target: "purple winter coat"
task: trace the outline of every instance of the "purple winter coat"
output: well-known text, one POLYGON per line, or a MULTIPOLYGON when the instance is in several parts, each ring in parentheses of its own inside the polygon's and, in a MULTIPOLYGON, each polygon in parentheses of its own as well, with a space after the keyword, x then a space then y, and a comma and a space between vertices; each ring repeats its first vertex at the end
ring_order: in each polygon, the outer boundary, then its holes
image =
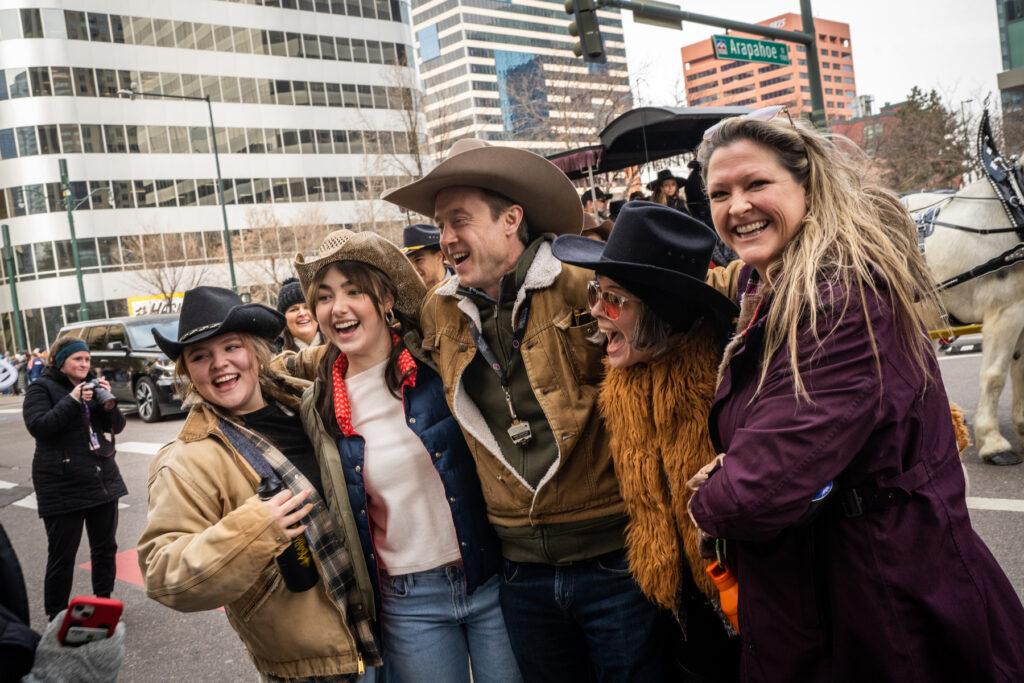
MULTIPOLYGON (((756 321, 726 369, 710 416, 712 437, 725 462, 692 498, 692 514, 700 528, 711 535, 734 540, 730 558, 740 584, 739 619, 743 652, 741 668, 743 681, 1024 681, 1024 608, 993 556, 971 527, 965 500, 965 482, 957 451, 947 399, 936 361, 932 358, 927 386, 898 342, 888 302, 867 294, 883 372, 880 382, 859 301, 853 296, 842 320, 819 350, 809 333, 798 344, 802 377, 813 404, 795 398, 786 347, 772 360, 761 394, 755 396, 765 317, 756 321), (854 517, 845 517, 840 501, 844 487, 899 487, 909 494, 901 502, 854 517), (813 496, 831 480, 838 488, 810 520, 806 519, 813 496)), ((820 329, 828 331, 839 311, 826 311, 820 329)))

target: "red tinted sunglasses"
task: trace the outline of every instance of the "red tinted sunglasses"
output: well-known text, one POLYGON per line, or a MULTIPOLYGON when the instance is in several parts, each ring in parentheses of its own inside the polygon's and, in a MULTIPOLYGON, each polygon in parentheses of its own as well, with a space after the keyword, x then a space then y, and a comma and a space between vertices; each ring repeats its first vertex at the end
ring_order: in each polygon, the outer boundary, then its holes
POLYGON ((615 321, 620 317, 623 306, 629 303, 630 299, 601 289, 599 282, 596 280, 592 280, 587 283, 587 298, 589 306, 593 308, 600 299, 604 312, 608 319, 615 321))

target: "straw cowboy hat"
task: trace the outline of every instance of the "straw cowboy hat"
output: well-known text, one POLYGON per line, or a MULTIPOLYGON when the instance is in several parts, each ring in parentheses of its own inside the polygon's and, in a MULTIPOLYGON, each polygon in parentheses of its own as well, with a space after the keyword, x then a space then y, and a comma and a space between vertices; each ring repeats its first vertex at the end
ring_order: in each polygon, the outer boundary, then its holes
POLYGON ((583 217, 582 206, 576 189, 562 171, 541 156, 521 149, 492 145, 482 140, 464 139, 456 142, 451 148, 445 160, 420 179, 402 187, 385 192, 382 199, 425 216, 433 216, 436 195, 443 189, 460 186, 483 188, 503 195, 523 207, 531 233, 580 234, 583 217))
POLYGON ((401 312, 415 319, 426 293, 425 285, 413 266, 399 248, 386 239, 372 232, 354 232, 345 228, 329 233, 319 247, 316 255, 307 260, 301 253, 296 256, 294 265, 301 282, 303 291, 307 291, 319 271, 332 263, 343 261, 355 261, 375 267, 389 277, 398 292, 394 306, 401 312))
POLYGON ((166 337, 156 328, 152 328, 154 339, 161 350, 172 360, 176 360, 187 346, 230 332, 245 332, 270 341, 275 339, 285 327, 285 318, 279 311, 258 303, 243 303, 239 295, 226 288, 207 286, 199 286, 185 292, 180 312, 177 339, 173 340, 166 337))

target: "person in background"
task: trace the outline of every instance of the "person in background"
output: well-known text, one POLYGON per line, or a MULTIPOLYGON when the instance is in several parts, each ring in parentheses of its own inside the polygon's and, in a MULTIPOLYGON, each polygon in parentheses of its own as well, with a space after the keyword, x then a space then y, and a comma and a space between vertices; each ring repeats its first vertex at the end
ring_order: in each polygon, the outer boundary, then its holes
POLYGON ((717 456, 706 427, 717 369, 737 308, 730 299, 705 282, 709 257, 716 239, 710 228, 678 211, 648 202, 630 202, 623 208, 610 241, 605 246, 571 235, 557 237, 551 251, 562 262, 596 271, 588 287, 588 300, 607 351, 607 371, 601 386, 599 405, 611 436, 613 463, 630 518, 627 536, 630 569, 641 589, 653 602, 675 614, 680 624, 685 624, 683 644, 672 653, 683 671, 717 681, 734 680, 738 674, 738 641, 728 635, 718 614, 718 592, 704 570, 708 562, 700 556, 698 531, 686 515, 687 481, 717 456))
POLYGON ((923 310, 939 310, 933 279, 919 251, 915 226, 896 196, 869 184, 861 167, 827 136, 798 121, 793 123, 783 107, 770 107, 724 121, 708 130, 699 150, 716 230, 745 264, 737 334, 726 348, 709 426, 719 457, 691 480, 690 516, 703 533, 726 541, 721 555, 738 580, 743 679, 747 681, 1024 681, 1024 608, 1003 571, 971 525, 950 408, 923 310))
POLYGON ((421 179, 385 193, 382 198, 408 210, 432 216, 442 230, 441 247, 457 274, 426 297, 421 311, 422 345, 439 369, 449 409, 462 428, 479 473, 489 517, 501 541, 505 564, 500 600, 520 670, 527 681, 585 681, 596 675, 600 681, 659 681, 665 674, 664 650, 658 636, 659 610, 644 596, 629 573, 624 538, 628 521, 611 459, 608 436, 596 405, 604 350, 590 339, 598 329, 587 304, 588 271, 561 263, 552 256, 549 233, 579 235, 583 217, 579 195, 566 176, 545 158, 524 150, 464 138, 454 144, 445 160, 421 179))
POLYGON ((647 189, 652 192, 650 200, 655 203, 665 205, 685 213, 689 213, 685 199, 679 195, 679 191, 684 185, 684 179, 676 176, 670 169, 661 169, 654 180, 647 184, 647 189))
POLYGON ((435 226, 424 224, 415 224, 406 227, 403 232, 403 245, 402 250, 424 283, 428 291, 450 277, 452 273, 445 262, 439 243, 440 237, 440 231, 435 226))
POLYGON ((286 323, 279 340, 279 351, 298 351, 309 346, 315 346, 323 343, 316 320, 307 305, 298 278, 290 277, 283 282, 278 293, 277 310, 284 315, 286 323))
MULTIPOLYGON (((118 499, 128 494, 115 459, 115 435, 124 429, 126 420, 114 401, 104 405, 95 400, 90 352, 83 339, 65 335, 50 348, 50 363, 41 378, 29 386, 22 407, 25 425, 36 441, 31 473, 40 515, 43 520, 48 542, 48 555, 44 583, 44 610, 51 620, 67 606, 71 591, 76 557, 84 526, 88 536, 92 566, 91 579, 95 596, 109 598, 114 588, 116 573, 115 557, 117 550, 118 499)), ((110 393, 110 386, 105 378, 98 378, 98 385, 110 393)))
POLYGON ((285 326, 283 314, 259 303, 244 304, 238 295, 225 288, 202 286, 186 291, 180 313, 177 340, 167 338, 154 328, 156 344, 175 364, 175 375, 191 409, 176 440, 163 447, 149 466, 148 519, 137 548, 147 596, 183 613, 225 607, 227 619, 239 635, 263 681, 275 683, 282 681, 337 683, 352 681, 369 665, 381 664, 367 606, 360 601, 369 585, 359 583, 349 551, 355 535, 331 522, 325 501, 345 495, 327 483, 299 415, 300 399, 306 383, 279 376, 271 370, 271 343, 285 326), (304 533, 317 571, 316 584, 303 590, 290 588, 275 559, 304 533), (257 494, 258 486, 277 484, 283 489, 269 498, 257 494))
POLYGON ((321 457, 340 466, 350 507, 335 511, 340 519, 355 519, 362 543, 361 566, 376 585, 387 678, 403 683, 443 681, 447 682, 514 683, 520 679, 498 599, 500 559, 498 541, 487 519, 479 479, 458 425, 445 406, 443 384, 418 344, 407 346, 405 338, 417 339, 417 316, 426 289, 415 270, 394 244, 372 233, 341 230, 328 235, 314 258, 299 258, 295 265, 329 344, 274 360, 289 373, 316 380, 308 396, 307 428, 323 446, 321 457))
POLYGON ((30 384, 36 381, 42 374, 45 367, 45 359, 43 358, 39 348, 33 348, 27 364, 27 383, 30 384))
POLYGON ((613 195, 605 192, 599 187, 592 187, 584 190, 580 196, 581 203, 585 214, 590 214, 600 221, 609 218, 608 207, 608 201, 612 199, 613 195))

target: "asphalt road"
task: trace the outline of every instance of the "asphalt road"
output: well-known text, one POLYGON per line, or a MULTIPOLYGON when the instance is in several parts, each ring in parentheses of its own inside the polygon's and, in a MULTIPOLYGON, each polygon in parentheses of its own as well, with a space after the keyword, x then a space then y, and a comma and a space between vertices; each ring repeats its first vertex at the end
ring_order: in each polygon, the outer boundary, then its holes
MULTIPOLYGON (((157 447, 174 438, 182 424, 181 417, 149 426, 135 417, 129 417, 128 426, 118 441, 118 461, 129 490, 119 522, 119 580, 114 596, 126 602, 127 652, 120 680, 130 682, 181 680, 194 681, 222 681, 256 680, 256 673, 222 611, 187 614, 177 613, 147 598, 139 584, 134 548, 145 524, 147 467, 157 447)), ((45 618, 42 607, 42 579, 46 556, 45 533, 33 505, 30 467, 34 443, 23 426, 18 399, 0 397, 0 520, 12 539, 23 565, 29 590, 34 628, 42 630, 45 618)), ((1018 592, 1024 599, 1024 466, 998 468, 982 464, 972 449, 964 457, 970 480, 971 516, 975 526, 1003 567, 1018 592)), ((945 356, 940 362, 949 397, 964 409, 970 422, 977 400, 977 379, 980 357, 976 354, 945 356)), ((1018 449, 1021 441, 1014 432, 1009 414, 1009 388, 1000 403, 1000 418, 1004 433, 1018 449)), ((82 566, 76 572, 73 594, 91 594, 89 571, 82 566)), ((83 538, 77 561, 88 563, 87 543, 83 538)))

